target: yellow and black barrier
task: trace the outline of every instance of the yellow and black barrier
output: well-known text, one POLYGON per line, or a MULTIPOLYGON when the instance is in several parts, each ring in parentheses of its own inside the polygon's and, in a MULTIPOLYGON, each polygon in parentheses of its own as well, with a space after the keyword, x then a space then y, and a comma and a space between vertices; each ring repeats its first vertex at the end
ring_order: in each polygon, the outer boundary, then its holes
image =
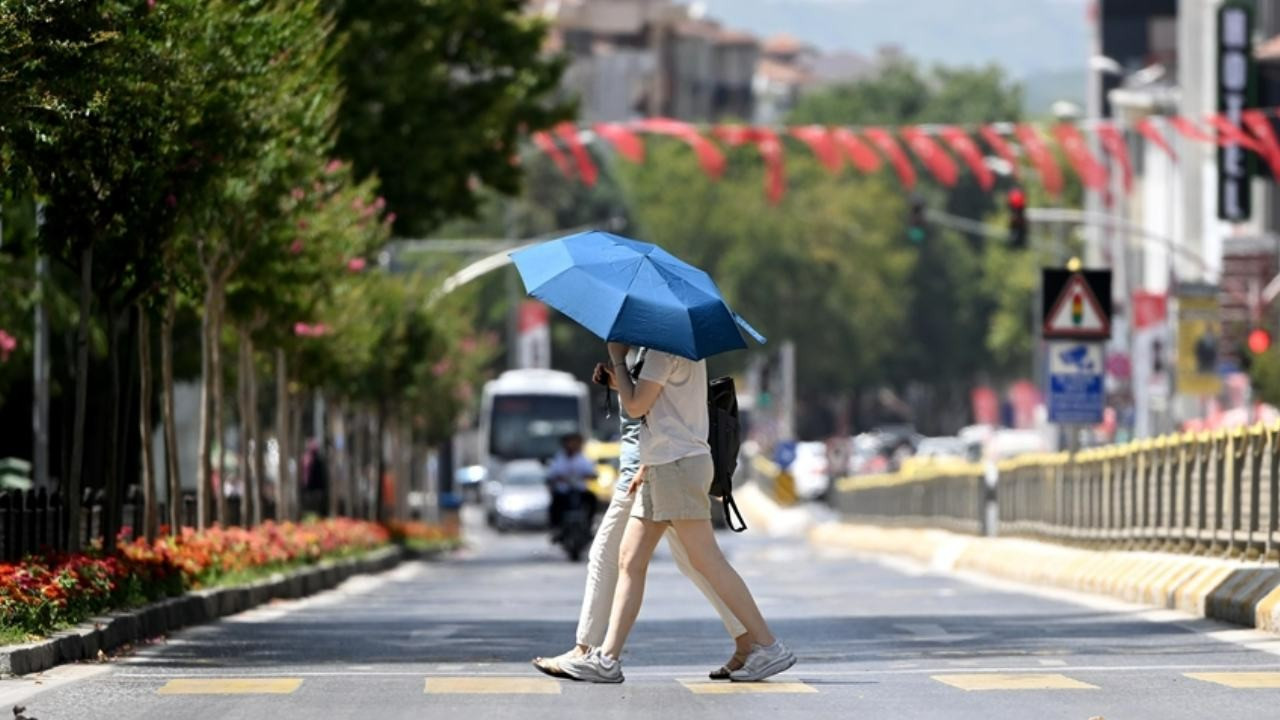
POLYGON ((875 524, 941 528, 965 532, 980 532, 988 499, 985 477, 993 476, 999 533, 1065 542, 1248 558, 1280 556, 1280 422, 1233 430, 1176 434, 1080 451, 1027 455, 988 466, 961 462, 909 464, 896 473, 845 478, 836 482, 833 505, 851 520, 875 524))

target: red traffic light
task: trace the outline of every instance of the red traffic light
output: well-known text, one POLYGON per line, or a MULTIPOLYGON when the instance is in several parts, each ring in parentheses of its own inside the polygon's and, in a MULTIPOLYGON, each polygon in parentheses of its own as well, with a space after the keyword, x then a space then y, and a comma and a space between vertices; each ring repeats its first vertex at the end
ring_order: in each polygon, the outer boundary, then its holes
POLYGON ((1017 210, 1023 210, 1026 206, 1026 199, 1024 191, 1019 188, 1014 188, 1008 192, 1007 199, 1010 209, 1017 210))
POLYGON ((1247 344, 1249 351, 1255 355, 1263 354, 1270 348, 1271 342, 1271 335, 1267 330, 1260 328, 1255 328, 1249 334, 1247 340, 1247 344))

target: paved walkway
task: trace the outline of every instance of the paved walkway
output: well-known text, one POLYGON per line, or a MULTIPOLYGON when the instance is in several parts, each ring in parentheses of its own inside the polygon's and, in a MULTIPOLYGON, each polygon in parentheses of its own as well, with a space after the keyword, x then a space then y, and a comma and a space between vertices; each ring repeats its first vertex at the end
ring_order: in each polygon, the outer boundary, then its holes
POLYGON ((0 704, 21 700, 31 717, 160 719, 469 718, 745 718, 1061 718, 1275 718, 1280 704, 1280 656, 1221 639, 1251 636, 1208 621, 1177 624, 956 579, 814 550, 798 539, 766 539, 752 534, 721 537, 779 633, 799 653, 800 664, 775 682, 758 685, 711 684, 704 674, 728 656, 729 644, 704 601, 664 558, 653 567, 649 597, 625 660, 626 684, 597 686, 552 681, 531 671, 529 657, 563 650, 572 636, 585 566, 568 563, 541 535, 498 536, 477 532, 470 551, 440 563, 406 565, 379 577, 356 578, 334 591, 303 601, 280 603, 184 632, 110 663, 57 669, 40 677, 0 681, 0 704))

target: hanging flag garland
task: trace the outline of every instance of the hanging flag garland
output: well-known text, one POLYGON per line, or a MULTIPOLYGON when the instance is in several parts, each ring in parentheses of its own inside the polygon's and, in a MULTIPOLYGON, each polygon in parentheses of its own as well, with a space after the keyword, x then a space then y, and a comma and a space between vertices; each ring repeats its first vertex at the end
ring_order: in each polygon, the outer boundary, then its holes
POLYGON ((875 127, 869 127, 864 130, 864 135, 888 158, 899 178, 905 190, 910 191, 914 189, 917 178, 913 167, 909 159, 894 139, 893 135, 883 128, 875 127))
MULTIPOLYGON (((599 169, 584 137, 597 139, 627 161, 639 164, 646 161, 644 133, 678 139, 694 151, 703 172, 712 180, 720 179, 726 168, 725 154, 712 138, 730 147, 754 145, 765 166, 765 194, 771 204, 780 203, 786 192, 784 137, 804 145, 828 174, 839 174, 847 163, 862 174, 879 172, 887 160, 905 190, 912 191, 919 180, 912 157, 941 184, 952 188, 959 180, 961 162, 982 189, 990 191, 995 185, 995 174, 975 134, 1008 166, 1007 172, 1016 176, 1025 157, 1051 197, 1063 192, 1063 173, 1046 137, 1033 124, 985 124, 969 130, 954 125, 852 128, 837 126, 807 125, 780 128, 735 124, 712 125, 708 134, 693 124, 668 118, 649 118, 625 123, 603 122, 594 124, 585 136, 576 124, 566 122, 530 135, 534 145, 551 160, 561 174, 590 186, 597 182, 599 169)), ((1078 124, 1058 122, 1047 131, 1087 190, 1101 194, 1110 201, 1110 167, 1117 169, 1123 192, 1133 191, 1134 169, 1124 130, 1109 120, 1078 124), (1103 153, 1100 157, 1090 146, 1086 133, 1093 132, 1103 153)), ((1272 125, 1275 109, 1245 110, 1238 126, 1221 113, 1201 118, 1206 127, 1183 115, 1164 116, 1164 121, 1185 140, 1222 146, 1238 146, 1266 160, 1273 175, 1280 178, 1280 142, 1272 125)), ((1177 162, 1178 154, 1153 118, 1141 118, 1130 129, 1177 162)))
POLYGON ((610 142, 615 151, 622 157, 633 163, 640 164, 644 162, 645 156, 645 149, 643 141, 638 134, 624 124, 603 122, 593 125, 594 131, 601 137, 610 142))
POLYGON ((566 143, 575 162, 578 175, 582 182, 589 187, 594 186, 597 180, 598 172, 593 160, 579 139, 577 126, 570 122, 562 122, 554 128, 556 135, 566 143))
POLYGON ((844 165, 840 147, 837 143, 831 130, 821 125, 809 125, 792 128, 790 134, 807 145, 815 157, 826 170, 833 174, 837 174, 842 170, 844 165))
POLYGON ((994 185, 994 174, 987 165, 984 157, 978 146, 969 135, 959 128, 954 126, 944 126, 939 129, 939 135, 961 158, 969 168, 984 191, 990 191, 994 185))
POLYGON ((1125 193, 1131 192, 1133 184, 1133 170, 1126 142, 1121 132, 1111 123, 1104 122, 1098 124, 1095 130, 1106 153, 1120 166, 1122 187, 1125 193))
POLYGON ((845 153, 850 163, 861 172, 868 174, 878 172, 882 166, 881 160, 874 150, 848 128, 838 127, 832 132, 832 136, 837 144, 845 153))
POLYGON ((947 187, 953 187, 958 180, 959 169, 950 156, 926 133, 920 128, 916 126, 908 126, 900 129, 899 133, 907 143, 911 150, 936 179, 947 187))
POLYGON ((754 143, 764 162, 766 173, 766 196, 771 204, 779 204, 785 192, 785 182, 781 142, 775 132, 766 128, 737 125, 720 125, 713 128, 713 134, 728 145, 735 146, 754 143))
POLYGON ((1075 125, 1068 123, 1058 123, 1053 127, 1053 132, 1065 155, 1085 187, 1100 192, 1107 190, 1108 180, 1108 170, 1092 153, 1084 137, 1075 125))

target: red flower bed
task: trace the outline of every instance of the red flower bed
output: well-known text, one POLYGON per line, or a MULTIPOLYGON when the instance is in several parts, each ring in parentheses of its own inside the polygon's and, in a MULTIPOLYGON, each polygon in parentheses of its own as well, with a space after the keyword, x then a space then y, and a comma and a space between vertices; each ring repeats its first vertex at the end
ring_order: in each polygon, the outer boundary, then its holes
POLYGON ((127 529, 118 543, 116 553, 105 553, 99 544, 83 554, 25 558, 21 563, 0 564, 0 627, 43 635, 55 629, 113 609, 140 604, 224 580, 233 580, 374 549, 389 542, 388 530, 374 523, 338 518, 295 523, 268 522, 254 528, 212 528, 201 532, 185 527, 179 535, 163 537, 150 544, 144 538, 130 539, 127 529))

